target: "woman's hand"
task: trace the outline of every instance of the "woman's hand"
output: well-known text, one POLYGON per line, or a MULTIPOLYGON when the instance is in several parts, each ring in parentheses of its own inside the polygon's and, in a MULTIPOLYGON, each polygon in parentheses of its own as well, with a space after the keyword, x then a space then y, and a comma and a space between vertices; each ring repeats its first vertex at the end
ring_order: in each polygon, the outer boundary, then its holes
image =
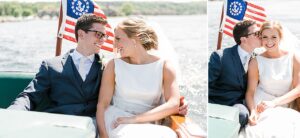
POLYGON ((188 112, 188 103, 184 98, 182 95, 180 98, 180 102, 179 113, 180 115, 185 116, 188 112))
POLYGON ((259 113, 256 111, 252 111, 249 117, 249 125, 252 126, 256 125, 257 123, 257 121, 259 117, 259 113))
POLYGON ((102 134, 98 135, 101 137, 99 138, 110 138, 106 135, 101 135, 102 134))
POLYGON ((120 117, 116 119, 113 124, 113 128, 117 128, 120 124, 131 124, 136 123, 135 118, 136 117, 120 117))
POLYGON ((277 105, 272 101, 262 101, 261 103, 257 105, 257 111, 258 113, 262 113, 264 111, 268 108, 273 108, 277 105))

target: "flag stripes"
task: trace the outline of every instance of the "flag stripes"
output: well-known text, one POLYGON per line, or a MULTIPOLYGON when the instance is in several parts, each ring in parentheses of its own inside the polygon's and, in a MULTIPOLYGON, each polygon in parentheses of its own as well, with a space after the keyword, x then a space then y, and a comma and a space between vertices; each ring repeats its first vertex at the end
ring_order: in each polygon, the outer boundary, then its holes
MULTIPOLYGON (((58 36, 62 38, 76 43, 75 34, 75 27, 77 20, 78 19, 67 15, 65 11, 69 10, 66 8, 72 7, 69 5, 67 5, 67 0, 64 0, 62 3, 66 5, 63 5, 64 9, 63 20, 58 36)), ((106 33, 109 37, 108 38, 101 47, 101 49, 112 52, 113 50, 113 45, 114 35, 112 29, 112 28, 108 23, 106 26, 106 33)), ((105 19, 107 19, 107 18, 104 13, 100 8, 94 1, 90 0, 89 2, 93 3, 94 10, 93 14, 94 14, 101 17, 105 19)))
POLYGON ((220 30, 221 31, 225 34, 229 36, 233 37, 233 36, 232 32, 235 25, 237 23, 243 20, 255 20, 259 27, 265 21, 267 17, 265 13, 265 9, 262 7, 258 5, 248 1, 238 0, 230 1, 231 0, 226 0, 225 5, 224 3, 224 8, 226 11, 225 10, 223 17, 223 21, 220 30), (228 13, 227 10, 230 10, 230 7, 226 7, 231 4, 230 3, 231 2, 236 2, 245 3, 246 6, 241 8, 245 8, 245 12, 242 18, 242 20, 240 20, 233 18, 226 14, 228 13), (226 3, 230 2, 228 4, 226 3))

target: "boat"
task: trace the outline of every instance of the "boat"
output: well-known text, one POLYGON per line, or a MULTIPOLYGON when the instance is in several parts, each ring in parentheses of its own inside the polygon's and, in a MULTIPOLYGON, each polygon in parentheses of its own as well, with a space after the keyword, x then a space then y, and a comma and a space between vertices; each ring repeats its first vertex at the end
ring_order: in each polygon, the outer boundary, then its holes
MULTIPOLYGON (((41 112, 49 103, 49 99, 43 99, 42 104, 37 107, 35 111, 25 111, 7 110, 6 108, 12 103, 19 93, 23 91, 30 82, 35 76, 34 72, 6 71, 0 71, 0 123, 0 137, 11 138, 25 137, 36 138, 44 137, 45 138, 61 137, 68 138, 95 138, 96 134, 96 130, 92 118, 88 117, 69 115, 58 114, 41 112)), ((177 115, 173 115, 164 120, 168 120, 166 125, 174 130, 178 135, 178 137, 185 138, 202 138, 206 137, 206 132, 193 122, 191 118, 184 116, 177 115)), ((57 37, 56 52, 56 56, 59 56, 61 53, 61 49, 62 39, 59 37, 57 37)), ((61 5, 60 13, 60 17, 58 27, 58 33, 62 22, 62 18, 63 8, 67 8, 61 5)))
MULTIPOLYGON (((47 99, 38 107, 36 111, 24 111, 8 110, 6 109, 20 92, 25 88, 34 77, 36 73, 15 72, 12 71, 8 72, 1 71, 0 74, 0 90, 1 94, 0 101, 0 137, 11 138, 23 137, 38 138, 42 137, 49 138, 57 137, 72 138, 95 138, 96 132, 93 122, 92 118, 79 116, 57 114, 51 113, 39 112, 48 104, 47 99)), ((202 138, 206 137, 206 133, 199 127, 197 127, 190 118, 178 115, 171 115, 170 118, 170 123, 168 123, 168 126, 177 132, 178 136, 182 138, 202 138)))
MULTIPOLYGON (((253 20, 257 22, 264 22, 266 17, 264 12, 265 12, 264 8, 252 2, 244 0, 235 0, 237 1, 229 0, 225 0, 223 4, 221 14, 220 23, 217 41, 217 50, 221 49, 222 45, 223 33, 233 38, 233 27, 238 21, 247 20, 253 20), (255 14, 251 16, 245 16, 245 14, 241 15, 242 11, 247 9, 247 5, 251 6, 256 5, 254 6, 260 8, 254 8, 256 13, 260 13, 260 15, 263 15, 261 19, 256 18, 255 14), (237 15, 232 15, 234 13, 237 15), (240 5, 240 7, 236 5, 240 5)), ((239 120, 239 112, 238 108, 224 105, 208 103, 208 134, 210 138, 238 138, 239 136, 240 125, 239 120)), ((255 53, 258 53, 262 52, 262 49, 257 49, 255 53)))
POLYGON ((92 119, 88 117, 82 117, 76 116, 56 114, 37 112, 47 105, 47 100, 43 101, 43 104, 37 108, 37 111, 32 112, 24 111, 8 110, 6 109, 15 98, 28 84, 34 77, 35 73, 13 72, 0 72, 0 90, 1 94, 0 101, 0 120, 1 124, 0 127, 0 137, 10 138, 25 137, 29 137, 36 138, 41 137, 50 138, 54 137, 75 138, 90 138, 95 137, 95 128, 93 125, 92 119))

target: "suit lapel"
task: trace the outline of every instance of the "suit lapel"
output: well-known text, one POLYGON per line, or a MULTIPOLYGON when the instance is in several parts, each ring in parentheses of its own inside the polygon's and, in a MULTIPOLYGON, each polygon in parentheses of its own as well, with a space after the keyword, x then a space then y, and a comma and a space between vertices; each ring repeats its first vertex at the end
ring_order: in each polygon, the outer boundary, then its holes
POLYGON ((91 79, 95 76, 96 76, 96 73, 97 75, 99 71, 99 67, 101 70, 101 66, 100 68, 101 64, 99 63, 99 59, 100 59, 98 54, 95 54, 95 58, 93 62, 89 72, 87 76, 85 81, 87 81, 91 79))
POLYGON ((99 59, 100 59, 98 54, 96 54, 90 70, 88 74, 84 83, 89 83, 89 87, 92 87, 90 91, 85 92, 85 95, 87 95, 87 97, 96 97, 94 96, 98 97, 99 88, 101 87, 99 87, 101 80, 102 69, 101 71, 102 64, 100 62, 99 64, 99 59))
POLYGON ((241 84, 242 87, 244 87, 243 78, 245 74, 245 72, 242 65, 238 52, 238 47, 239 46, 235 45, 232 50, 232 59, 234 66, 234 67, 236 71, 235 71, 240 84, 241 84))
POLYGON ((84 94, 82 88, 80 86, 80 81, 83 81, 77 78, 76 77, 75 71, 78 69, 74 68, 75 67, 74 63, 70 54, 74 51, 74 50, 75 49, 71 50, 63 56, 62 61, 63 71, 66 75, 71 81, 72 82, 74 83, 74 87, 75 87, 79 90, 81 95, 84 97, 84 94))

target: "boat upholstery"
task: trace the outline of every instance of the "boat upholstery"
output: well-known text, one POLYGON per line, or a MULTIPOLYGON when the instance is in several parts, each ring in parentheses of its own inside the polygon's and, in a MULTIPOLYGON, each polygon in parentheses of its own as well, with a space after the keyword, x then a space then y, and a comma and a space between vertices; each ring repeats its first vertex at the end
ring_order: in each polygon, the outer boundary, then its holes
POLYGON ((208 132, 209 138, 237 138, 238 136, 239 131, 240 127, 239 120, 239 112, 237 108, 235 107, 227 106, 223 105, 215 104, 208 103, 208 132))
POLYGON ((24 89, 29 83, 33 78, 35 73, 14 72, 0 72, 0 108, 7 108, 20 92, 22 92, 24 89))
POLYGON ((57 114, 37 112, 31 111, 32 112, 24 111, 10 110, 4 109, 0 109, 0 137, 11 138, 22 138, 20 137, 29 138, 95 138, 95 128, 92 119, 89 117, 76 116, 68 115, 57 114))
MULTIPOLYGON (((16 97, 29 83, 34 77, 35 73, 13 72, 0 72, 0 130, 0 137, 15 138, 23 137, 38 138, 95 138, 95 127, 91 118, 87 117, 67 115, 55 114, 49 113, 21 111, 2 109, 1 108, 7 108, 10 104, 16 97)), ((37 107, 37 111, 38 111, 47 105, 48 102, 46 98, 41 105, 37 107)))

